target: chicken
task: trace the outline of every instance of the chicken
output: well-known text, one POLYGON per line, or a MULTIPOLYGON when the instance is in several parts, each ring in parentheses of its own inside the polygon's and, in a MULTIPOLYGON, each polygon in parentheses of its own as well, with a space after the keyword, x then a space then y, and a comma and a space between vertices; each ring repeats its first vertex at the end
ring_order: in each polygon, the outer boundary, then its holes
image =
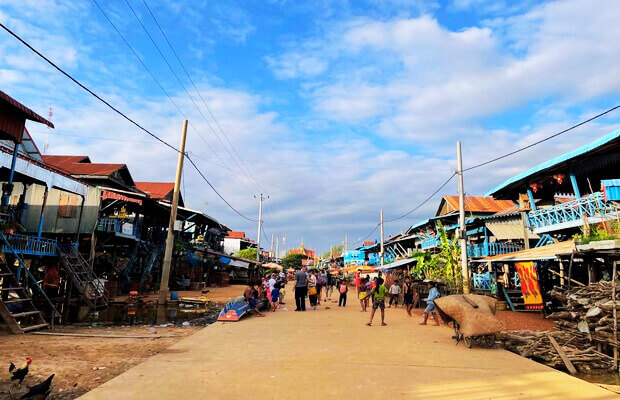
POLYGON ((11 362, 9 366, 9 370, 11 381, 19 380, 20 386, 29 371, 29 366, 32 362, 32 358, 28 357, 20 368, 16 368, 16 366, 11 362))
POLYGON ((36 385, 29 387, 29 391, 27 393, 20 397, 20 399, 25 400, 42 400, 46 399, 51 392, 51 384, 55 374, 53 374, 44 381, 36 385))

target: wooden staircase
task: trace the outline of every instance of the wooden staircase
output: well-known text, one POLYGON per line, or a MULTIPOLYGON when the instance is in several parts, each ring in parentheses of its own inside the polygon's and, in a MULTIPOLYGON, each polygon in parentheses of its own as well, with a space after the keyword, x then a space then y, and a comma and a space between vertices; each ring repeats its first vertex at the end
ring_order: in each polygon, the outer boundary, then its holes
POLYGON ((0 263, 0 315, 10 330, 14 334, 23 334, 27 332, 42 329, 49 327, 42 314, 35 306, 28 290, 21 286, 14 273, 5 262, 4 254, 1 252, 0 263))
POLYGON ((59 253, 62 265, 70 277, 74 286, 82 296, 83 301, 87 304, 92 311, 104 309, 108 307, 109 296, 108 292, 95 274, 89 262, 84 259, 78 251, 71 243, 67 245, 59 245, 59 253))

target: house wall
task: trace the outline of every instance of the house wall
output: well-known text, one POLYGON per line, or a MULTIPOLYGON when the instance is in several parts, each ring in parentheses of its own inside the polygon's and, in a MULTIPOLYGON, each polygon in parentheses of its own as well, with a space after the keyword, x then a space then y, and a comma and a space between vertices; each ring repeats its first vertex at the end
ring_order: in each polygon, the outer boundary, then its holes
POLYGON ((235 254, 236 253, 241 250, 241 239, 231 238, 224 238, 224 253, 231 255, 235 254))
MULTIPOLYGON (((82 201, 80 196, 55 188, 50 188, 48 194, 44 215, 43 233, 76 233, 82 201), (68 212, 64 207, 74 205, 75 213, 68 212)), ((29 186, 26 193, 25 202, 28 206, 23 215, 22 221, 28 232, 37 232, 45 191, 45 185, 34 184, 29 186)), ((89 186, 86 193, 80 228, 80 233, 92 233, 96 227, 100 200, 100 192, 98 188, 89 186)), ((19 197, 23 192, 25 186, 16 181, 11 198, 11 204, 17 204, 19 197)))

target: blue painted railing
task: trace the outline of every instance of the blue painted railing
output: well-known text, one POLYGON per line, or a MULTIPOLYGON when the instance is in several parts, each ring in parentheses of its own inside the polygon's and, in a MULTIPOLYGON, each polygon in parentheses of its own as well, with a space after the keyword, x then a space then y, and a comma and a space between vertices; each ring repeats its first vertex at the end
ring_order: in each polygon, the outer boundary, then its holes
POLYGON ((590 217, 603 216, 614 211, 614 207, 604 201, 604 196, 600 191, 589 195, 551 207, 538 209, 528 213, 528 220, 529 224, 532 229, 538 229, 566 223, 582 221, 584 216, 590 217))
POLYGON ((490 291, 491 289, 491 276, 489 272, 478 274, 473 274, 473 284, 475 289, 482 290, 486 290, 490 291))
POLYGON ((2 251, 5 252, 14 251, 15 253, 20 254, 40 256, 53 256, 57 255, 57 242, 55 239, 43 238, 38 238, 34 236, 19 234, 6 235, 6 240, 10 243, 11 249, 7 246, 3 244, 2 251))
POLYGON ((468 257, 474 258, 478 258, 497 255, 501 254, 505 254, 518 251, 523 250, 522 246, 512 243, 508 243, 495 242, 491 243, 468 244, 467 249, 468 257))
POLYGON ((439 246, 441 243, 440 239, 437 237, 431 237, 427 239, 426 239, 421 242, 421 247, 422 249, 426 249, 439 246))
POLYGON ((97 226, 97 230, 100 231, 113 233, 117 233, 129 235, 139 238, 140 236, 140 227, 137 223, 132 224, 121 219, 113 218, 99 218, 97 226), (123 225, 127 225, 125 224, 131 225, 131 233, 123 230, 123 225))

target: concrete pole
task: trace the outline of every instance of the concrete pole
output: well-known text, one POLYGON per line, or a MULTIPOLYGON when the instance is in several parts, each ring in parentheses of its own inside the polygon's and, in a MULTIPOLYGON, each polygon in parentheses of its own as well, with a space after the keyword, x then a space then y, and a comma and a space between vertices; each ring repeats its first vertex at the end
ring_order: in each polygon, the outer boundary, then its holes
POLYGON ((263 196, 261 193, 259 196, 259 213, 258 222, 257 243, 257 254, 256 261, 260 263, 260 249, 261 237, 262 217, 262 208, 263 196))
POLYGON ((384 221, 383 213, 383 209, 381 209, 380 212, 380 263, 382 267, 384 264, 384 224, 383 219, 384 221))
POLYGON ((279 236, 277 236, 276 239, 276 247, 275 258, 277 261, 280 257, 279 246, 279 236))
POLYGON ((270 258, 274 258, 274 235, 272 232, 271 243, 270 250, 269 255, 270 253, 270 258))
POLYGON ((460 232, 459 236, 461 251, 461 270, 463 282, 463 294, 469 294, 469 272, 467 254, 467 242, 465 220, 465 208, 464 193, 463 172, 461 146, 461 142, 457 140, 457 157, 458 179, 459 205, 459 220, 460 232))
POLYGON ((170 216, 165 249, 164 258, 162 265, 162 271, 158 301, 159 304, 165 304, 167 300, 169 292, 169 280, 174 241, 174 229, 177 213, 178 203, 180 195, 180 186, 183 164, 185 153, 185 145, 188 121, 184 119, 178 156, 173 196, 170 213, 170 216))
POLYGON ((344 243, 345 247, 345 251, 348 251, 348 236, 349 235, 345 234, 345 239, 344 243))

